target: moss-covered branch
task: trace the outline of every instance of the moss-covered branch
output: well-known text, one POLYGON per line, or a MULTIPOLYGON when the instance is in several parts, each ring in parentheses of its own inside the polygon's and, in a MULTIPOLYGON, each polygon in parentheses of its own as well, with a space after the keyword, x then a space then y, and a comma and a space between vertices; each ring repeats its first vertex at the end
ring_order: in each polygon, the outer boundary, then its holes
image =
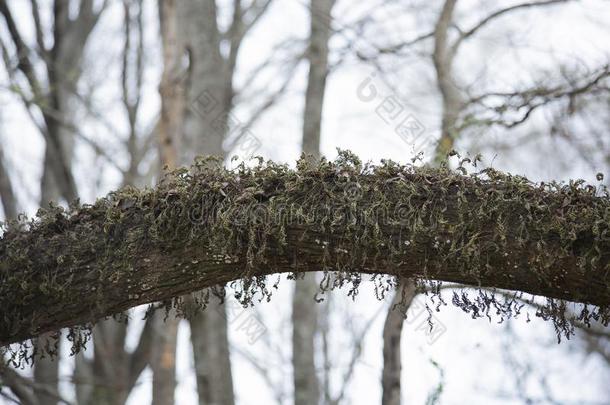
POLYGON ((378 278, 389 275, 514 290, 598 306, 594 311, 605 314, 610 302, 610 200, 606 191, 576 181, 568 184, 533 184, 525 179, 487 170, 468 175, 446 169, 419 168, 386 162, 378 166, 362 165, 354 156, 343 152, 335 162, 308 163, 302 159, 295 169, 269 163, 227 171, 211 160, 198 160, 193 167, 169 174, 156 189, 123 189, 98 200, 95 204, 41 211, 31 223, 9 226, 0 242, 0 345, 24 340, 60 328, 89 323, 141 304, 162 301, 216 285, 242 279, 240 299, 247 303, 256 293, 271 294, 264 277, 277 272, 340 271, 335 283, 350 281, 356 290, 363 273, 378 278))

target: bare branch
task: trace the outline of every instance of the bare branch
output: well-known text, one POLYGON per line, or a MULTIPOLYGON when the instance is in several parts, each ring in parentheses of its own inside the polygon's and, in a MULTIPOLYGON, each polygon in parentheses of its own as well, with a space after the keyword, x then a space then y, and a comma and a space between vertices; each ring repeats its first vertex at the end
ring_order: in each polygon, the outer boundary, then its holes
POLYGON ((353 345, 352 352, 346 371, 343 375, 341 389, 335 398, 333 398, 330 405, 338 405, 342 403, 346 396, 348 388, 355 371, 356 365, 361 356, 365 338, 372 325, 383 312, 385 306, 380 306, 373 316, 369 319, 361 329, 359 334, 357 335, 352 344, 353 345))
POLYGON ((37 0, 30 0, 31 5, 34 24, 36 34, 37 50, 41 57, 48 63, 49 59, 49 54, 45 44, 44 37, 44 32, 40 18, 39 5, 37 0))
POLYGON ((227 140, 229 144, 226 150, 232 150, 238 143, 241 138, 254 126, 256 122, 262 118, 265 112, 275 105, 277 101, 285 92, 292 81, 294 71, 296 70, 304 55, 299 56, 301 57, 294 59, 288 69, 283 83, 277 90, 270 94, 264 102, 250 115, 250 119, 241 125, 240 130, 235 138, 227 140))
POLYGON ((243 36, 253 28, 260 19, 265 13, 271 4, 273 0, 254 0, 252 4, 243 11, 244 19, 243 36))
POLYGON ((526 122, 535 110, 554 102, 564 99, 569 99, 586 94, 610 93, 610 83, 605 83, 610 76, 610 65, 605 65, 588 76, 571 79, 569 83, 549 87, 540 86, 529 89, 512 92, 490 92, 473 97, 468 101, 468 105, 478 105, 491 112, 497 113, 498 117, 485 118, 473 120, 468 116, 460 128, 462 129, 472 125, 499 125, 506 128, 513 128, 526 122), (496 107, 486 105, 486 99, 500 98, 502 102, 496 107), (519 113, 520 117, 513 119, 504 118, 507 113, 519 113))
POLYGON ((468 39, 481 29, 497 18, 504 16, 515 11, 529 8, 546 6, 569 2, 574 0, 544 0, 546 1, 530 2, 526 2, 514 5, 495 11, 480 21, 471 28, 465 31, 461 31, 460 36, 452 46, 451 54, 455 54, 464 40, 468 39))
POLYGON ((18 61, 19 61, 17 66, 27 79, 31 87, 35 99, 43 100, 41 88, 31 61, 29 57, 30 51, 29 47, 25 44, 15 22, 11 12, 5 0, 0 0, 0 12, 4 17, 7 24, 7 27, 17 52, 18 61))

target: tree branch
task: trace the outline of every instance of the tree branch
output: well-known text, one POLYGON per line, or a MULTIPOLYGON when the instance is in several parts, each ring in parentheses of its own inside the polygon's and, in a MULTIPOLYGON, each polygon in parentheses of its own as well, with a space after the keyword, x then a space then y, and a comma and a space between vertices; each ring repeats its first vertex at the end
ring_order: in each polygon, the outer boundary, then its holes
POLYGON ((568 2, 573 0, 544 0, 546 1, 530 2, 526 2, 514 5, 495 11, 484 18, 467 31, 462 31, 456 41, 452 46, 451 54, 455 54, 464 40, 466 40, 488 24, 498 18, 515 11, 528 8, 551 5, 568 2))
POLYGON ((29 56, 30 51, 29 48, 23 40, 15 22, 11 12, 5 0, 0 0, 0 12, 4 17, 9 32, 16 50, 18 59, 18 67, 22 72, 30 85, 35 99, 42 101, 42 93, 39 82, 29 56))
POLYGON ((44 37, 44 31, 42 25, 39 11, 40 7, 37 0, 30 0, 32 10, 32 14, 35 28, 36 36, 36 41, 38 48, 38 52, 42 59, 47 63, 49 62, 49 56, 48 51, 45 44, 44 37))
MULTIPOLYGON (((497 115, 487 118, 483 117, 475 120, 475 124, 498 125, 508 128, 513 128, 526 122, 534 111, 542 107, 562 99, 573 99, 579 96, 610 93, 610 83, 607 83, 610 78, 610 65, 605 65, 586 76, 573 78, 567 83, 550 87, 538 86, 528 89, 511 92, 491 92, 479 95, 468 100, 468 105, 475 106, 480 106, 486 110, 497 115), (488 99, 494 101, 496 105, 489 106, 485 104, 488 99), (511 114, 519 115, 513 119, 504 116, 511 114)), ((468 116, 460 127, 462 130, 472 124, 468 116)))
POLYGON ((269 294, 262 278, 273 273, 302 273, 326 269, 338 271, 349 283, 362 273, 461 283, 477 287, 494 287, 595 305, 603 312, 610 304, 610 197, 581 182, 538 184, 489 169, 468 177, 445 169, 418 168, 387 162, 377 167, 364 165, 344 151, 335 162, 308 163, 307 159, 298 162, 296 171, 271 162, 252 168, 241 167, 234 172, 219 168, 214 161, 200 160, 188 171, 183 168, 166 177, 156 189, 140 191, 130 188, 112 193, 90 206, 75 207, 67 213, 58 208, 42 212, 29 226, 9 227, 0 240, 0 345, 22 341, 59 328, 90 323, 138 305, 166 300, 234 280, 244 280, 242 298, 247 301, 256 293, 269 294))

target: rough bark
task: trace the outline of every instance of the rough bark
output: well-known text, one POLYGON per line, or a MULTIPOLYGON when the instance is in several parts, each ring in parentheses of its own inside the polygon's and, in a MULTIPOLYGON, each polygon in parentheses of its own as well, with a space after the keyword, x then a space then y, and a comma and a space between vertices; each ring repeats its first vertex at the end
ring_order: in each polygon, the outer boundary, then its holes
POLYGON ((412 280, 404 280, 400 290, 396 292, 393 299, 384 324, 383 333, 383 360, 382 383, 382 405, 401 405, 401 335, 406 314, 409 307, 416 294, 415 285, 412 280))
POLYGON ((443 169, 417 168, 392 164, 367 169, 341 161, 311 166, 301 160, 298 171, 273 165, 232 172, 217 168, 194 167, 188 177, 182 171, 164 179, 157 189, 136 193, 133 189, 119 192, 67 214, 59 210, 47 211, 30 228, 9 230, 0 238, 0 307, 5 308, 0 323, 0 344, 22 341, 59 328, 91 322, 142 304, 156 302, 235 280, 284 272, 309 272, 323 269, 340 270, 347 276, 358 273, 381 274, 455 282, 473 286, 501 288, 600 306, 603 311, 610 303, 609 275, 610 243, 607 237, 610 211, 609 196, 595 196, 599 191, 580 183, 533 185, 520 177, 511 177, 489 169, 478 175, 464 176, 443 169), (345 211, 345 176, 359 183, 364 193, 355 213, 361 220, 347 221, 345 216, 332 219, 327 208, 340 206, 345 211), (279 223, 268 222, 279 206, 299 208, 279 223), (257 212, 267 212, 267 221, 237 220, 236 216, 250 213, 254 203, 257 212), (202 227, 197 209, 213 212, 202 227), (368 215, 385 207, 391 209, 372 218, 368 215))

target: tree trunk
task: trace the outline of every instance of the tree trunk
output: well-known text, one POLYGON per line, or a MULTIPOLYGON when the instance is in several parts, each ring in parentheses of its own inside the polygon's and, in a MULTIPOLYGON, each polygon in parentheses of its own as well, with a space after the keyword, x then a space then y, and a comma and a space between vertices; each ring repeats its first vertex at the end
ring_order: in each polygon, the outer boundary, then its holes
MULTIPOLYGON (((294 405, 310 405, 317 404, 320 399, 320 390, 315 361, 315 339, 318 328, 318 309, 314 302, 314 296, 318 289, 315 273, 304 275, 302 279, 296 279, 292 310, 293 336, 292 334, 293 355, 294 405)), ((330 29, 331 13, 334 0, 312 0, 310 16, 310 41, 307 56, 309 64, 309 70, 303 118, 303 142, 302 149, 303 153, 313 156, 317 161, 320 155, 320 145, 322 114, 328 66, 328 43, 330 36, 330 29)))
MULTIPOLYGON (((42 387, 47 387, 47 390, 35 390, 36 397, 41 404, 57 404, 58 394, 57 396, 59 379, 59 356, 52 358, 45 356, 37 361, 34 368, 34 381, 42 387)), ((51 336, 43 335, 35 340, 35 345, 40 352, 44 353, 46 345, 54 346, 59 342, 51 336)))
MULTIPOLYGON (((186 102, 188 106, 184 122, 183 140, 185 147, 180 155, 183 162, 191 161, 195 156, 202 155, 224 156, 223 139, 235 129, 236 123, 231 120, 232 83, 235 66, 228 66, 220 51, 221 36, 217 22, 217 10, 215 0, 205 0, 201 1, 187 0, 179 2, 180 37, 188 51, 189 65, 182 82, 186 89, 186 102)), ((209 310, 195 316, 190 321, 198 395, 200 405, 234 405, 234 398, 226 315, 226 308, 213 300, 209 304, 209 310)), ((237 9, 236 16, 241 15, 237 9)), ((235 2, 239 8, 240 2, 235 2)))
POLYGON ((412 301, 416 295, 414 280, 402 280, 403 286, 395 293, 384 324, 383 333, 383 360, 382 383, 382 405, 401 405, 401 335, 406 313, 412 301))
MULTIPOLYGON (((448 32, 452 22, 456 0, 446 0, 436 23, 434 33, 434 41, 433 62, 436 74, 436 83, 441 95, 442 103, 441 136, 435 149, 433 165, 437 166, 446 159, 449 153, 453 150, 457 134, 457 121, 463 105, 462 97, 453 77, 453 57, 448 37, 448 32)), ((391 310, 388 312, 384 326, 383 335, 384 346, 383 353, 384 362, 382 377, 382 405, 401 405, 401 359, 400 354, 401 336, 404 320, 404 315, 408 309, 415 295, 413 280, 407 280, 407 296, 403 299, 405 292, 397 291, 394 295, 391 310), (402 301, 406 301, 401 307, 401 312, 393 310, 402 301)))
POLYGON ((161 164, 174 168, 178 162, 178 156, 184 113, 184 89, 181 80, 181 71, 180 60, 182 56, 183 45, 178 36, 178 25, 177 0, 159 0, 159 12, 162 43, 164 68, 159 89, 161 97, 161 116, 158 131, 159 152, 161 164))
POLYGON ((179 321, 172 312, 166 323, 164 320, 164 313, 161 311, 154 314, 153 323, 154 327, 153 336, 153 353, 151 357, 151 367, 153 371, 152 396, 152 405, 169 405, 174 403, 174 396, 176 384, 176 358, 177 332, 179 321))
POLYGON ((319 384, 315 363, 315 338, 318 327, 317 318, 318 312, 314 298, 318 288, 314 272, 304 275, 303 279, 296 280, 292 309, 292 318, 293 332, 292 336, 293 354, 294 401, 295 405, 318 404, 320 395, 319 384))
POLYGON ((436 73, 436 82, 442 98, 442 110, 441 137, 436 148, 435 161, 437 164, 446 159, 448 153, 453 149, 458 130, 457 127, 458 118, 463 108, 464 104, 463 98, 459 89, 453 76, 453 65, 454 55, 449 42, 448 31, 452 24, 453 14, 457 0, 446 0, 436 24, 434 32, 434 41, 433 62, 436 73))
POLYGON ((217 405, 232 405, 234 401, 228 337, 227 333, 228 329, 225 306, 216 304, 213 300, 210 304, 210 308, 202 313, 198 313, 190 320, 197 384, 198 395, 200 404, 217 405))
POLYGON ((307 56, 309 64, 309 71, 305 102, 305 109, 303 119, 303 142, 302 149, 304 153, 319 156, 320 152, 320 131, 322 119, 323 104, 328 72, 328 65, 329 41, 331 34, 332 10, 335 0, 311 0, 311 12, 310 41, 307 56))
POLYGON ((225 105, 226 95, 226 82, 225 64, 220 51, 220 35, 217 23, 217 13, 215 0, 184 0, 177 3, 178 18, 181 23, 179 27, 179 35, 188 58, 188 65, 182 83, 186 89, 186 102, 188 107, 184 122, 183 138, 184 146, 180 161, 187 162, 192 161, 194 157, 202 154, 211 155, 222 155, 222 144, 225 136, 228 131, 230 106, 225 105))
MULTIPOLYGON (((161 97, 161 115, 158 131, 158 146, 161 166, 174 169, 178 163, 178 158, 184 113, 184 88, 180 82, 181 70, 180 63, 183 49, 183 45, 178 33, 178 0, 159 0, 159 13, 162 43, 164 68, 159 89, 161 97)), ((171 309, 171 316, 164 322, 164 313, 158 312, 152 315, 152 338, 154 350, 150 360, 150 365, 153 372, 152 397, 152 405, 168 405, 173 404, 176 385, 176 356, 177 336, 179 321, 171 309)))

